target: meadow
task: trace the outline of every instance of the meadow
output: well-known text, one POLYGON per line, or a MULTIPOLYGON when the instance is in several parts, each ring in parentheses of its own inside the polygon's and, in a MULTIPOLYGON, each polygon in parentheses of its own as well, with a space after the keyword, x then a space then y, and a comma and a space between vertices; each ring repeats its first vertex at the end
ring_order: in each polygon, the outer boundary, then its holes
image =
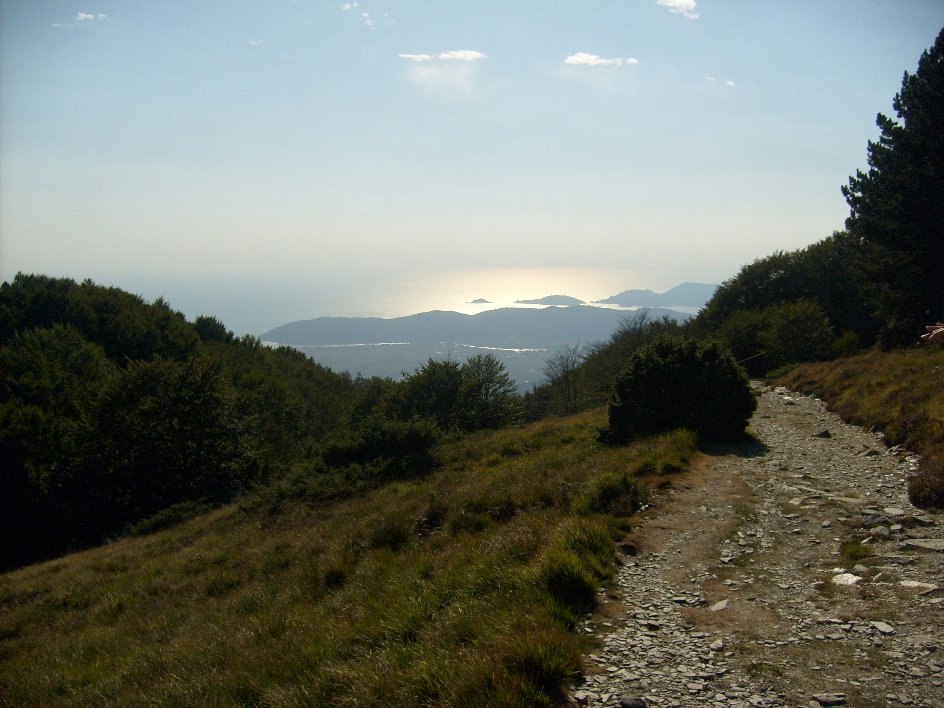
POLYGON ((258 489, 232 504, 158 531, 118 539, 104 546, 6 573, 0 579, 0 703, 16 705, 348 705, 376 703, 410 705, 552 705, 566 683, 579 672, 588 641, 572 631, 579 618, 592 609, 613 565, 615 543, 630 531, 633 513, 645 503, 647 488, 684 468, 695 451, 695 437, 682 431, 618 447, 598 442, 604 408, 566 418, 546 420, 529 426, 450 438, 437 447, 438 468, 427 476, 331 498, 300 468, 293 478, 258 489))

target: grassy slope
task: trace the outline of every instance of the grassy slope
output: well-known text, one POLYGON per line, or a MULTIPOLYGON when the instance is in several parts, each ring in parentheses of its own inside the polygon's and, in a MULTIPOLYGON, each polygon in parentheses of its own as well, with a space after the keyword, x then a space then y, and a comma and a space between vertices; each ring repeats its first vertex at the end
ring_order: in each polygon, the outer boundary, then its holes
POLYGON ((909 491, 913 502, 921 506, 944 507, 944 347, 933 346, 890 352, 873 351, 863 355, 819 364, 802 365, 773 383, 820 396, 846 420, 868 428, 873 426, 885 432, 888 444, 901 444, 921 455, 920 473, 910 482, 909 491))
POLYGON ((678 469, 693 451, 691 436, 680 433, 624 448, 606 448, 595 441, 603 410, 516 430, 482 434, 442 445, 442 468, 425 479, 392 484, 349 500, 313 506, 292 498, 225 508, 149 536, 128 539, 0 576, 0 704, 276 704, 526 705, 547 703, 578 668, 581 645, 569 627, 592 602, 595 589, 609 571, 613 541, 628 526, 623 513, 634 492, 632 470, 678 469))

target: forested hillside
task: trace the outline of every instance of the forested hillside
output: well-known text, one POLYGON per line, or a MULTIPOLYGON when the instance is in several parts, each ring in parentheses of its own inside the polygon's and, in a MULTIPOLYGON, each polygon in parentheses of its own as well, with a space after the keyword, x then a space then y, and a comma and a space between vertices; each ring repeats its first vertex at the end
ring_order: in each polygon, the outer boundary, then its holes
POLYGON ((418 474, 429 468, 429 448, 443 432, 501 427, 521 418, 522 403, 502 363, 490 355, 478 355, 463 364, 431 361, 401 381, 356 379, 325 369, 291 347, 268 348, 252 337, 235 338, 218 319, 204 315, 191 323, 162 300, 150 303, 120 289, 23 273, 0 287, 0 455, 5 460, 0 475, 0 567, 14 566, 100 542, 162 512, 164 520, 149 520, 151 527, 228 500, 255 485, 283 478, 302 466, 311 477, 334 480, 324 485, 333 495, 393 476, 418 474))
POLYGON ((349 414, 355 382, 322 368, 289 348, 269 349, 250 337, 237 339, 214 317, 201 317, 191 323, 162 300, 150 303, 119 289, 35 275, 22 275, 0 287, 0 453, 4 460, 0 504, 0 566, 26 562, 93 543, 172 504, 183 502, 219 503, 304 457, 315 443, 343 425, 349 414))

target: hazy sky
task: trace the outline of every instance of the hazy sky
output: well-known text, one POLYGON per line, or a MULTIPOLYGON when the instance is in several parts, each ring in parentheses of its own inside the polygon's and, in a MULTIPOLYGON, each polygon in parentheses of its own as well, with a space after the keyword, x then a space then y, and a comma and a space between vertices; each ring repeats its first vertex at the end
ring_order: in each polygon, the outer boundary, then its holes
POLYGON ((403 314, 431 282, 469 282, 471 273, 492 273, 469 293, 489 298, 489 277, 532 287, 521 298, 566 292, 578 282, 552 278, 549 269, 578 269, 585 282, 598 272, 601 292, 567 292, 580 298, 601 297, 629 288, 666 289, 685 280, 718 283, 758 256, 807 245, 841 228, 848 209, 839 189, 866 160, 866 140, 877 138, 876 112, 892 113, 891 98, 944 24, 944 3, 937 0, 502 0, 357 0, 0 0, 0 279, 22 270, 115 284, 152 298, 162 294, 187 314, 216 313, 237 331, 257 331, 292 319, 333 314, 403 314))

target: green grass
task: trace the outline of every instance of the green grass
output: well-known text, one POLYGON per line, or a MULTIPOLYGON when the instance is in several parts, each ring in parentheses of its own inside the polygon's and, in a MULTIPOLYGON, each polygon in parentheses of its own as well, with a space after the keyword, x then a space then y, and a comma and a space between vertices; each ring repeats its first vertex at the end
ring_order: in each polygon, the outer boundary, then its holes
POLYGON ((853 540, 842 543, 840 550, 840 554, 844 564, 847 569, 851 569, 853 566, 870 557, 872 553, 872 549, 864 544, 853 540))
POLYGON ((889 445, 899 444, 921 455, 920 472, 909 482, 909 492, 912 502, 919 506, 944 508, 944 370, 944 346, 927 347, 889 352, 874 351, 863 355, 824 363, 803 365, 775 379, 771 383, 819 396, 845 420, 870 428, 874 427, 883 431, 889 445))
POLYGON ((597 589, 610 573, 613 543, 623 535, 633 503, 623 497, 645 491, 631 470, 674 471, 694 452, 693 437, 680 432, 627 447, 608 447, 597 442, 605 410, 510 430, 477 434, 444 442, 439 451, 440 467, 426 478, 394 482, 372 490, 353 483, 334 496, 327 481, 298 478, 260 491, 255 497, 155 532, 0 575, 0 705, 553 705, 566 681, 580 671, 581 641, 571 630, 575 621, 594 605, 597 589))

